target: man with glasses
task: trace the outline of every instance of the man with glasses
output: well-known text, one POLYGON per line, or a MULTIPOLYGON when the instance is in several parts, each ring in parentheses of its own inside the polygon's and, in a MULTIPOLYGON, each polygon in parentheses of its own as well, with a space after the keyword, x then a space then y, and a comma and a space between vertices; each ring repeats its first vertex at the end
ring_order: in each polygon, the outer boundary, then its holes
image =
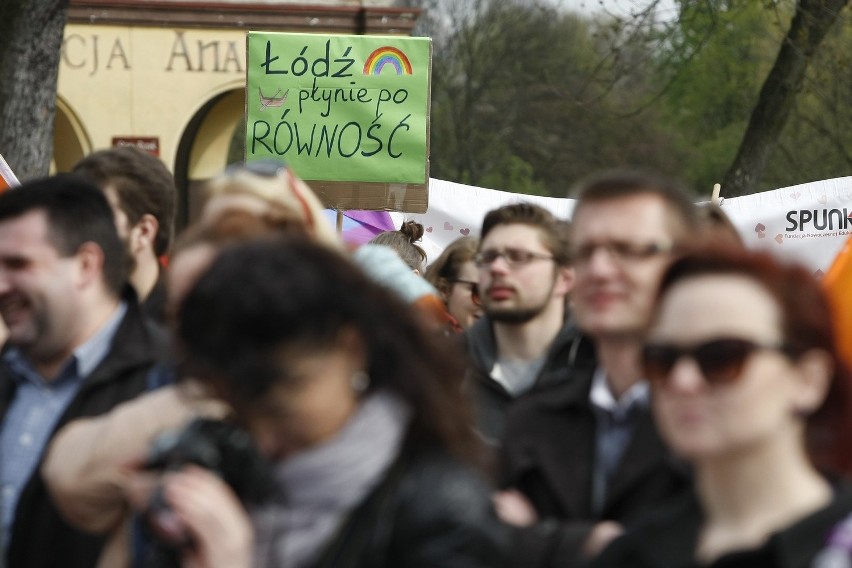
POLYGON ((697 231, 696 208, 682 190, 666 180, 632 172, 604 174, 579 186, 572 222, 572 258, 575 274, 572 308, 578 326, 593 341, 598 364, 582 373, 573 368, 569 380, 543 397, 530 397, 517 405, 509 415, 504 450, 504 482, 513 489, 503 506, 505 519, 524 526, 519 550, 527 566, 569 566, 594 556, 644 512, 686 489, 687 474, 674 462, 658 436, 649 411, 649 392, 640 367, 640 354, 659 279, 673 252, 697 231), (518 491, 532 506, 526 510, 518 491))
POLYGON ((467 342, 472 365, 471 372, 475 385, 475 399, 479 431, 488 444, 497 450, 503 438, 507 410, 516 400, 533 392, 550 388, 567 379, 567 369, 583 360, 582 355, 591 353, 580 349, 578 333, 566 315, 566 299, 573 285, 574 277, 569 261, 568 225, 543 208, 527 203, 517 203, 488 212, 483 222, 480 245, 474 259, 479 269, 478 291, 485 315, 467 331, 467 342))

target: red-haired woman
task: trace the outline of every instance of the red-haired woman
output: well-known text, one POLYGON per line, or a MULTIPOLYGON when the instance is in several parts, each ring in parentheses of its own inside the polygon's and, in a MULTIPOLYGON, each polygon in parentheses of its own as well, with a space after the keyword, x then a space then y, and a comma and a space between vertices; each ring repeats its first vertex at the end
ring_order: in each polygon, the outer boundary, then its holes
POLYGON ((852 492, 831 475, 850 472, 850 380, 837 355, 832 332, 831 315, 818 284, 805 269, 780 264, 767 255, 740 250, 715 249, 688 254, 671 265, 663 279, 654 318, 643 353, 643 366, 652 385, 654 411, 661 433, 672 449, 692 464, 696 479, 692 497, 618 540, 599 557, 596 566, 615 567, 773 566, 794 568, 825 565, 831 554, 848 555, 842 535, 845 519, 852 509, 852 492))

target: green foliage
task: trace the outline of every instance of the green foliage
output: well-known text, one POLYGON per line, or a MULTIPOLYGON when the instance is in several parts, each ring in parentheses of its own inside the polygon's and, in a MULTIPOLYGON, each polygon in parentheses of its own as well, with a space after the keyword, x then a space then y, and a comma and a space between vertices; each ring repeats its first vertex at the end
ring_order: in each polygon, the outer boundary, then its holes
MULTIPOLYGON (((677 18, 661 18, 654 0, 641 3, 627 16, 599 13, 592 18, 571 13, 540 0, 406 0, 427 6, 432 11, 420 24, 434 40, 431 139, 431 170, 434 177, 520 192, 562 196, 578 178, 601 169, 623 166, 649 168, 684 180, 701 195, 707 195, 714 183, 720 182, 735 156, 769 70, 773 66, 797 5, 796 0, 676 0, 677 18)), ((847 174, 852 166, 852 106, 852 18, 848 9, 817 54, 793 114, 763 175, 761 190, 847 174)))
POLYGON ((456 18, 457 27, 446 43, 436 46, 433 62, 431 172, 436 177, 502 188, 561 196, 576 179, 603 167, 618 165, 640 165, 669 170, 674 153, 665 134, 654 124, 655 114, 650 111, 639 117, 617 120, 628 103, 637 99, 637 89, 644 89, 641 77, 613 76, 616 65, 602 64, 591 21, 539 3, 483 0, 456 18), (655 151, 648 151, 649 138, 658 145, 655 151), (637 132, 645 133, 646 139, 633 136, 637 132))
POLYGON ((778 150, 769 163, 763 189, 850 175, 852 168, 852 75, 852 14, 848 8, 842 14, 840 20, 826 39, 810 68, 803 90, 798 99, 795 111, 781 137, 778 150))
POLYGON ((482 178, 479 185, 486 187, 496 188, 505 191, 530 195, 548 195, 547 189, 540 183, 534 180, 534 168, 520 157, 510 154, 503 162, 482 178))
POLYGON ((663 118, 669 128, 679 133, 683 151, 687 153, 683 176, 695 188, 709 188, 720 181, 735 155, 763 81, 774 60, 787 23, 790 10, 769 12, 759 2, 698 2, 680 0, 680 12, 670 49, 662 51, 658 56, 660 77, 672 77, 668 90, 661 101, 663 118), (688 53, 688 58, 678 55, 688 53))

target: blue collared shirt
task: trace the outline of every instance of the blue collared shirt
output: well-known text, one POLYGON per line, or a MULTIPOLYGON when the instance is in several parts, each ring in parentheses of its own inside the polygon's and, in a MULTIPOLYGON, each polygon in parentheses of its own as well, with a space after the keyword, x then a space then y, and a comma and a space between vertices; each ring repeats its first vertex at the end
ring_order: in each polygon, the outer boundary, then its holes
POLYGON ((589 398, 596 420, 596 447, 592 496, 593 510, 598 514, 602 513, 606 500, 609 486, 634 432, 638 410, 648 406, 650 397, 648 384, 645 380, 635 384, 617 400, 608 386, 605 371, 599 367, 595 372, 589 398))
POLYGON ((86 377, 102 362, 111 348, 113 339, 127 310, 127 304, 123 301, 103 327, 86 342, 78 347, 53 381, 47 381, 37 372, 29 359, 14 346, 9 348, 3 356, 2 365, 6 366, 18 386, 13 400, 0 427, 0 499, 2 514, 2 533, 5 548, 20 494, 40 461, 43 452, 58 421, 69 405, 86 377))

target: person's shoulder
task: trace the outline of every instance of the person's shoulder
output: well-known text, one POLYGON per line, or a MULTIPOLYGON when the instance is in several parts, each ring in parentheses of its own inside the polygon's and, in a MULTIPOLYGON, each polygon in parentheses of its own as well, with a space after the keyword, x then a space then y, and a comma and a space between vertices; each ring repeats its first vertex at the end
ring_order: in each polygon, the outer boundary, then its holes
POLYGON ((400 560, 400 565, 417 568, 441 565, 448 566, 491 567, 500 565, 506 557, 511 536, 509 528, 501 524, 497 518, 491 499, 492 489, 478 470, 440 450, 424 450, 411 454, 400 484, 395 518, 396 538, 392 556, 400 560))
POLYGON ((585 409, 589 408, 589 395, 595 368, 591 366, 587 368, 575 368, 567 367, 563 369, 564 377, 560 380, 534 389, 518 398, 509 410, 510 421, 526 421, 531 417, 547 413, 561 415, 572 408, 585 409))
POLYGON ((562 327, 553 342, 551 349, 558 363, 572 369, 590 369, 596 367, 598 362, 593 340, 580 329, 570 314, 566 314, 566 318, 562 327))
POLYGON ((678 498, 652 511, 624 534, 612 542, 591 564, 591 568, 668 568, 676 566, 691 565, 699 529, 702 522, 701 508, 692 492, 678 498))
POLYGON ((475 526, 496 519, 491 498, 493 489, 481 470, 456 458, 442 449, 430 448, 406 448, 401 459, 401 472, 397 492, 398 513, 413 527, 446 527, 475 526))
MULTIPOLYGON (((458 506, 463 510, 478 503, 490 504, 490 488, 483 474, 475 467, 458 459, 443 449, 423 447, 425 448, 410 448, 406 451, 403 489, 408 492, 411 498, 431 501, 436 506, 458 506)), ((422 505, 428 506, 429 502, 422 505)))
POLYGON ((493 362, 496 357, 496 352, 497 348, 493 330, 493 326, 490 320, 487 316, 483 316, 476 321, 473 325, 466 329, 462 335, 463 340, 473 364, 480 367, 485 366, 493 362))
POLYGON ((847 537, 852 533, 852 485, 847 479, 834 484, 834 495, 829 503, 773 536, 772 540, 779 553, 790 560, 789 566, 834 566, 830 559, 839 554, 845 557, 847 562, 852 556, 852 548, 847 537))

